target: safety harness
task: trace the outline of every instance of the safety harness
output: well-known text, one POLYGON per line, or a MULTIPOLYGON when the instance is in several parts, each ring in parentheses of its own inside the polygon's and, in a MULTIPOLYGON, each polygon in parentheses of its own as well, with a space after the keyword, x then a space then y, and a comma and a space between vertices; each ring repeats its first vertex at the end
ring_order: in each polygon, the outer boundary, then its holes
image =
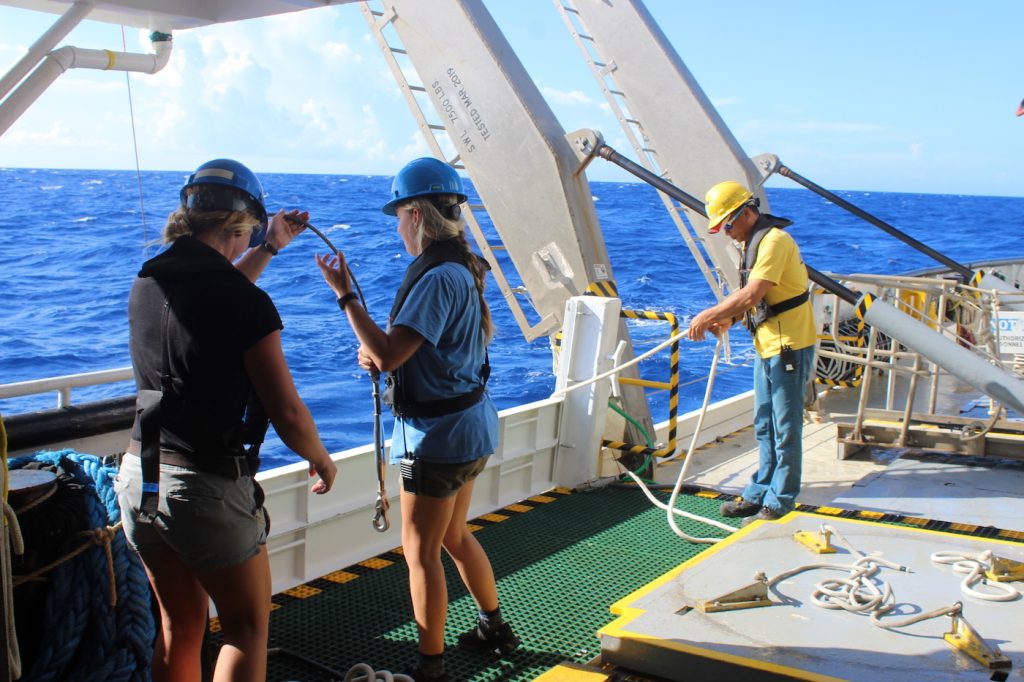
MULTIPOLYGON (((482 384, 471 391, 454 397, 423 401, 414 401, 407 398, 403 389, 402 366, 387 374, 382 402, 389 406, 396 417, 409 418, 437 417, 463 410, 476 404, 482 399, 490 373, 489 357, 485 352, 485 361, 481 368, 482 384)), ((454 239, 434 241, 413 262, 406 271, 389 314, 388 331, 414 286, 428 271, 444 263, 455 262, 466 266, 466 256, 458 247, 454 239)), ((474 254, 468 254, 472 258, 479 258, 474 254)))
MULTIPOLYGON (((136 408, 141 440, 138 447, 142 471, 142 494, 139 511, 139 522, 154 523, 158 513, 160 468, 161 461, 169 464, 225 477, 233 480, 242 475, 254 477, 259 468, 259 451, 269 424, 269 420, 255 392, 250 388, 244 424, 230 428, 219 437, 220 442, 198 444, 201 455, 194 457, 175 451, 161 448, 162 411, 170 409, 175 402, 177 407, 187 407, 187 400, 175 387, 175 382, 170 370, 168 323, 174 291, 173 285, 166 294, 161 313, 161 345, 160 390, 138 390, 136 408)), ((254 480, 256 508, 262 507, 265 497, 263 490, 254 480)))
MULTIPOLYGON (((753 269, 757 260, 758 250, 761 242, 771 229, 783 229, 793 224, 791 220, 766 214, 760 214, 752 232, 745 244, 743 255, 743 266, 740 271, 740 284, 741 288, 748 283, 750 273, 753 269)), ((809 292, 806 290, 799 294, 770 306, 763 297, 753 309, 744 312, 744 322, 747 329, 754 334, 759 326, 768 320, 804 303, 809 300, 809 292)))

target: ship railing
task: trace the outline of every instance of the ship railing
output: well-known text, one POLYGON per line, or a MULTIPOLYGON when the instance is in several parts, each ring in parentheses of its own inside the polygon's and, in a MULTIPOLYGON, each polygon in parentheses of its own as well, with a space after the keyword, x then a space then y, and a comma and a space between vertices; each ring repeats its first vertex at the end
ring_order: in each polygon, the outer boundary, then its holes
MULTIPOLYGON (((947 370, 855 318, 851 307, 822 292, 815 292, 815 311, 820 329, 818 351, 818 383, 828 386, 819 398, 838 390, 855 389, 856 408, 852 412, 847 438, 856 442, 880 438, 878 422, 887 422, 892 433, 888 445, 902 447, 916 444, 911 430, 926 422, 957 426, 956 436, 966 443, 980 431, 989 432, 1005 416, 997 403, 979 394, 965 394, 957 379, 947 370), (972 397, 975 404, 987 404, 987 417, 981 426, 977 417, 963 416, 963 403, 972 397)), ((995 365, 1020 377, 1024 371, 1024 313, 1012 309, 1024 301, 1024 293, 985 290, 963 284, 957 279, 938 276, 918 276, 861 274, 831 275, 848 288, 876 296, 995 365)), ((978 445, 971 443, 969 449, 975 453, 978 445)), ((840 426, 840 441, 845 427, 840 426)))
POLYGON ((52 392, 56 392, 56 408, 69 407, 72 403, 71 390, 77 388, 82 388, 129 381, 133 379, 132 367, 126 367, 52 377, 26 381, 0 384, 0 399, 6 399, 44 394, 52 392))

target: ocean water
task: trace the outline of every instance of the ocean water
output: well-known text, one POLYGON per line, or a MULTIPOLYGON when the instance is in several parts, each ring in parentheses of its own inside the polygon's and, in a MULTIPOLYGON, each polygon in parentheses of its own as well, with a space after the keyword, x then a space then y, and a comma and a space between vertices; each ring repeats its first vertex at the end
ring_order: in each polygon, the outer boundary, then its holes
MULTIPOLYGON (((0 384, 129 365, 126 307, 130 284, 142 261, 158 252, 160 231, 188 172, 0 169, 0 290, 3 302, 0 329, 0 384)), ((258 284, 272 296, 284 322, 283 347, 296 384, 331 452, 372 441, 373 406, 370 379, 355 364, 356 341, 316 268, 313 255, 328 250, 314 234, 304 233, 271 262, 258 284)), ((654 190, 640 183, 596 183, 591 186, 624 308, 673 312, 684 327, 689 318, 713 302, 713 296, 654 190)), ((392 219, 378 211, 391 186, 388 176, 261 174, 270 209, 299 208, 310 211, 310 221, 344 251, 365 295, 370 315, 383 324, 408 259, 392 219)), ((839 191, 839 195, 961 263, 1023 254, 1024 198, 839 191)), ((807 263, 821 271, 897 273, 933 265, 934 261, 802 188, 769 188, 772 212, 795 220, 791 229, 807 263)), ((551 351, 545 338, 527 344, 493 282, 487 293, 498 331, 489 353, 493 369, 489 388, 500 409, 546 397, 553 389, 551 351)), ((682 344, 680 412, 700 407, 714 343, 682 344)), ((749 389, 752 347, 745 332, 736 328, 730 365, 721 366, 712 397, 721 398, 749 389)), ((641 321, 629 323, 638 354, 667 338, 665 323, 641 321)), ((55 394, 0 400, 0 416, 56 406, 55 394)), ((79 402, 128 394, 135 388, 128 382, 73 390, 72 400, 79 402)), ((265 469, 297 460, 271 430, 263 450, 265 469)), ((641 365, 644 378, 667 381, 669 356, 662 354, 641 365)), ((666 392, 651 392, 649 400, 655 422, 668 417, 666 392)), ((504 271, 516 285, 515 272, 506 261, 504 271)))

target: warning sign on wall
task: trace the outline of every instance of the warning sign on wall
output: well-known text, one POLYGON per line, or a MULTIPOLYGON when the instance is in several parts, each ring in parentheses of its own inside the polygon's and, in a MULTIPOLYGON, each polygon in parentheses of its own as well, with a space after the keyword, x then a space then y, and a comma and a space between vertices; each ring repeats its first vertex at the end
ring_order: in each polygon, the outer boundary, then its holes
POLYGON ((992 333, 998 341, 1001 355, 1024 354, 1024 311, 1000 311, 997 317, 992 318, 992 333))

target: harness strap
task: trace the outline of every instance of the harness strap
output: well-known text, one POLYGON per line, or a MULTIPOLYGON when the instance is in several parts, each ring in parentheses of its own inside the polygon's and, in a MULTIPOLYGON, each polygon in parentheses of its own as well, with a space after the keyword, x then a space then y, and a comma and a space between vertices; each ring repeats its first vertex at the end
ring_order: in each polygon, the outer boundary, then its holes
MULTIPOLYGON (((783 229, 793 223, 789 220, 765 214, 760 216, 753 232, 748 239, 743 252, 743 266, 740 271, 740 280, 741 286, 746 286, 757 259, 758 252, 761 242, 771 229, 783 229)), ((763 300, 758 303, 755 308, 744 313, 744 323, 749 332, 753 335, 759 326, 771 318, 801 305, 809 300, 809 291, 805 290, 801 293, 772 305, 763 300)))
POLYGON ((169 360, 169 341, 167 329, 173 288, 165 299, 161 317, 161 338, 162 342, 161 361, 161 391, 143 390, 138 391, 136 407, 140 424, 141 440, 140 454, 143 478, 142 485, 142 494, 139 511, 139 523, 153 523, 157 516, 159 496, 161 424, 161 404, 164 390, 170 389, 169 360))
MULTIPOLYGON (((235 480, 241 476, 254 476, 258 471, 251 466, 249 457, 245 455, 235 456, 220 456, 196 459, 177 451, 159 448, 159 463, 175 466, 205 473, 211 473, 235 480)), ((143 458, 141 445, 139 441, 131 440, 126 452, 143 458)))
POLYGON ((139 391, 136 406, 141 432, 142 444, 140 454, 143 479, 142 484, 142 493, 138 519, 140 523, 151 523, 156 519, 159 499, 160 453, 160 409, 161 391, 139 391))
MULTIPOLYGON (((476 404, 481 400, 485 392, 486 385, 480 385, 471 391, 454 397, 418 402, 411 401, 395 402, 390 405, 394 416, 405 418, 422 418, 437 417, 463 410, 476 404)), ((386 381, 391 382, 391 374, 386 381)))
POLYGON ((772 305, 768 306, 772 317, 776 316, 791 309, 795 308, 809 300, 809 291, 806 290, 797 295, 772 305))

